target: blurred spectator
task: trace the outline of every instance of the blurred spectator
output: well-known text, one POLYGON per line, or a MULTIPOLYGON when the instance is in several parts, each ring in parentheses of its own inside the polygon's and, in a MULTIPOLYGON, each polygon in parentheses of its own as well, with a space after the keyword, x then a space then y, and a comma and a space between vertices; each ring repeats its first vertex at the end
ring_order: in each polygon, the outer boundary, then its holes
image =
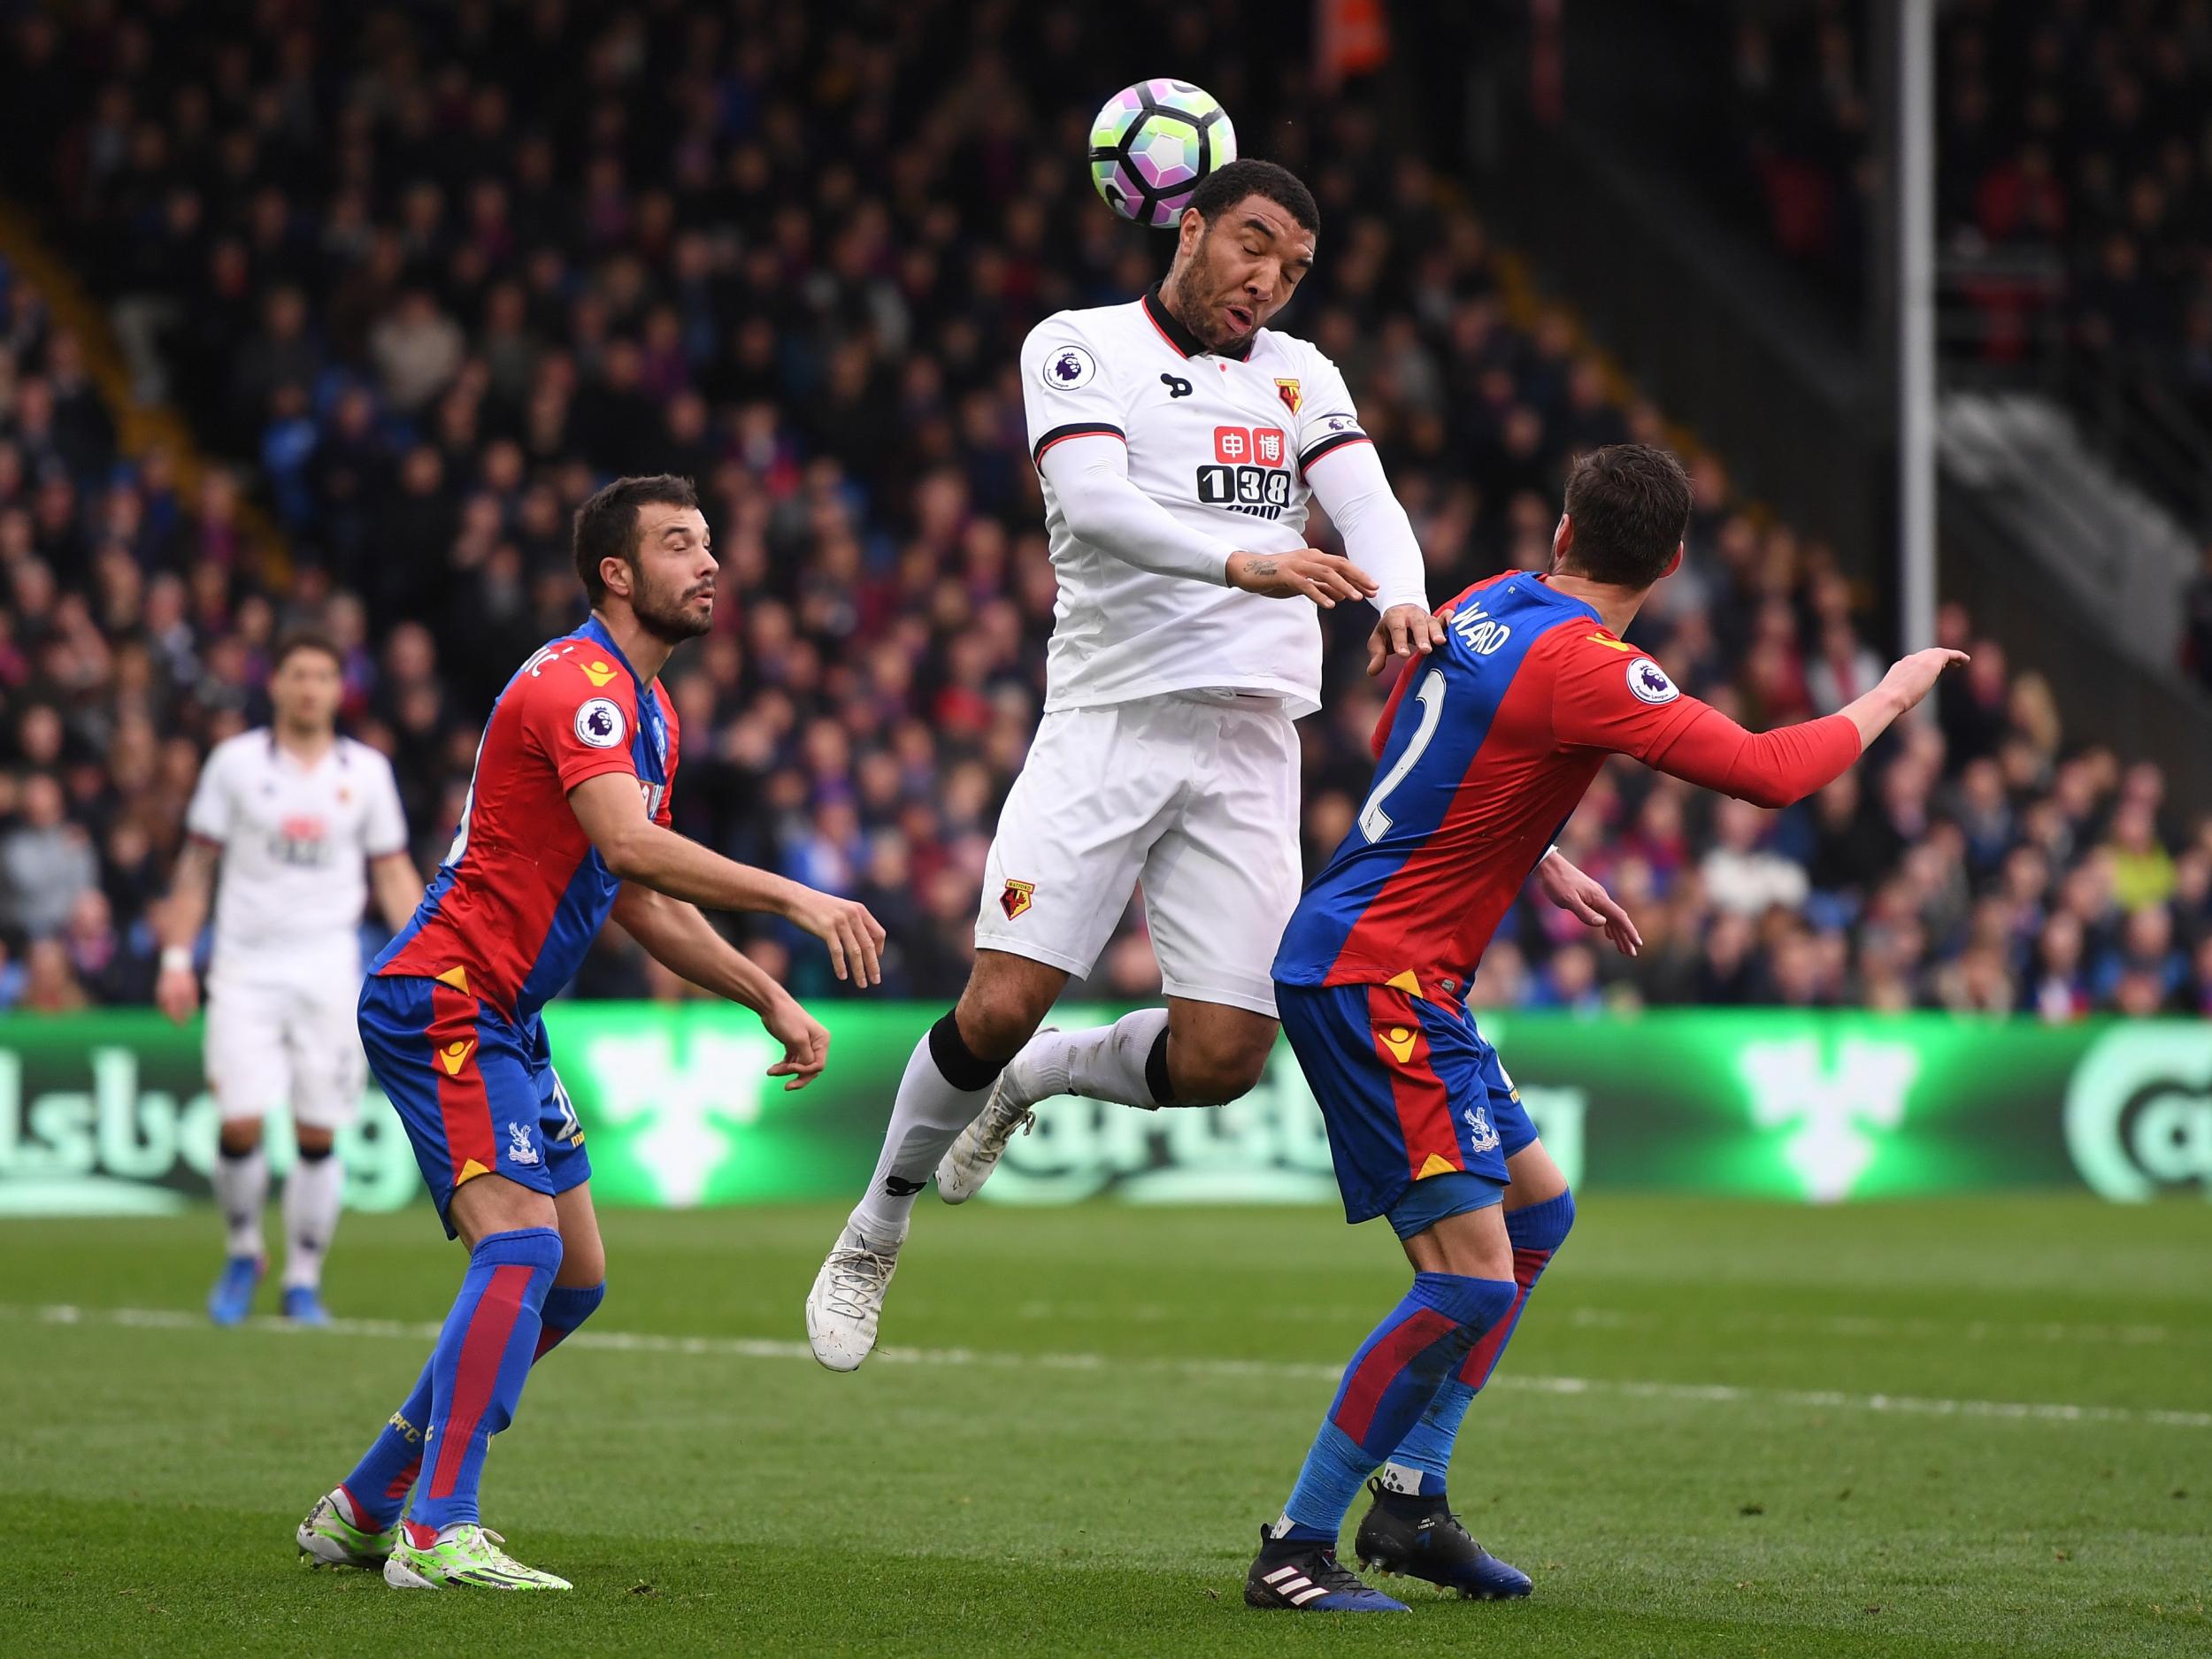
POLYGON ((80 1011, 90 1005, 90 999, 78 979, 65 946, 57 938, 35 939, 27 950, 27 970, 19 1006, 25 1013, 64 1014, 80 1011))
POLYGON ((1720 911, 1755 918, 1774 906, 1793 910, 1802 904, 1810 889, 1805 866, 1765 846, 1767 811, 1740 799, 1724 798, 1717 803, 1713 824, 1716 844, 1701 863, 1701 873, 1709 901, 1720 911))
POLYGON ((68 820, 63 787, 51 773, 39 771, 25 780, 21 791, 19 822, 0 840, 0 905, 4 905, 4 925, 31 941, 43 941, 59 931, 81 897, 97 896, 97 858, 84 826, 68 820))

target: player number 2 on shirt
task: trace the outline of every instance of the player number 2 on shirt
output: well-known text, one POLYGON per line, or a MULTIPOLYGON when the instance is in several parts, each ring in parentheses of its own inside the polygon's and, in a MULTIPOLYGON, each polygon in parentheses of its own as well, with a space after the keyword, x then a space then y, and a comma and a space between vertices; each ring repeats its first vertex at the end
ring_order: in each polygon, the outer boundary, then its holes
POLYGON ((1431 669, 1413 694, 1421 707, 1418 726, 1409 744, 1386 774, 1377 783, 1358 817, 1359 828, 1371 844, 1382 839, 1394 823, 1383 803, 1415 766, 1431 741, 1442 717, 1446 684, 1441 670, 1431 669))

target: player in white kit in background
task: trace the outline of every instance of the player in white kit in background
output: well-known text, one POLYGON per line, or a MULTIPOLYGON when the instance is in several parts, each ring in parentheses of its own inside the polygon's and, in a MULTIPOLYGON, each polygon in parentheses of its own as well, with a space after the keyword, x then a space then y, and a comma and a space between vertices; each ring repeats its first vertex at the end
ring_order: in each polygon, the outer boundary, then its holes
MULTIPOLYGON (((1067 1092, 1147 1107, 1223 1103, 1257 1082, 1278 1034, 1270 966, 1300 891, 1300 748, 1293 722, 1320 706, 1322 643, 1317 608, 1365 599, 1381 613, 1370 641, 1369 672, 1432 649, 1443 637, 1425 593, 1422 555, 1335 365, 1308 342, 1264 329, 1312 265, 1319 213, 1304 185, 1274 163, 1241 159, 1216 171, 1192 194, 1168 276, 1136 303, 1056 314, 1031 332, 1020 357, 1023 388, 1058 588, 1044 717, 1004 807, 987 864, 974 969, 958 1003, 918 1046, 900 1085, 879 1167, 815 1281, 805 1309, 813 1352, 826 1367, 851 1371, 870 1351, 913 1202, 933 1171, 950 1202, 972 1194, 1034 1102, 1067 1092), (1070 976, 1087 975, 1140 883, 1168 1002, 1089 1032, 1037 1031, 1070 976), (1348 558, 1306 546, 1308 501, 1317 499, 1344 539, 1348 558)), ((1556 856, 1557 880, 1603 893, 1556 856)))
POLYGON ((207 990, 204 1067, 222 1118, 213 1188, 227 1233, 227 1262, 208 1302, 218 1325, 245 1318, 265 1269, 262 1215, 268 1187, 263 1121, 273 1106, 289 1106, 297 1152, 282 1195, 288 1251, 281 1308, 288 1318, 322 1324, 321 1267, 338 1221, 343 1178, 334 1134, 357 1112, 366 1071, 355 1020, 363 970, 358 930, 371 879, 380 916, 395 932, 412 916, 423 884, 407 853, 405 825, 394 776, 386 757, 334 730, 342 691, 340 655, 329 640, 302 633, 279 643, 268 683, 273 723, 221 741, 208 755, 186 816, 188 836, 159 923, 164 949, 155 996, 165 1014, 182 1024, 200 1000, 192 953, 213 896, 215 927, 207 990))

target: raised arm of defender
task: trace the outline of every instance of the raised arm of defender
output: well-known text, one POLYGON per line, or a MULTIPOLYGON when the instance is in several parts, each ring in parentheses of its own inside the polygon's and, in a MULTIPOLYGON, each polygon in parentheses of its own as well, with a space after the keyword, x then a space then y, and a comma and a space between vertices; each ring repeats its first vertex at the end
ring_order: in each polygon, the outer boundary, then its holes
POLYGON ((859 902, 821 893, 773 873, 737 863, 653 822, 648 818, 634 775, 611 772, 584 780, 568 792, 567 800, 580 826, 614 876, 680 900, 722 910, 751 911, 779 915, 826 941, 835 974, 863 987, 881 982, 879 955, 887 935, 874 918, 859 902))
POLYGON ((1940 649, 1920 651, 1895 663, 1878 687, 1833 715, 1764 733, 1753 733, 1712 706, 1682 695, 1648 657, 1624 658, 1618 642, 1569 637, 1564 649, 1571 653, 1556 682, 1552 726, 1560 741, 1621 752, 1693 783, 1771 808, 1786 806, 1839 777, 1888 726, 1919 703, 1947 667, 1967 661, 1964 653, 1940 649))

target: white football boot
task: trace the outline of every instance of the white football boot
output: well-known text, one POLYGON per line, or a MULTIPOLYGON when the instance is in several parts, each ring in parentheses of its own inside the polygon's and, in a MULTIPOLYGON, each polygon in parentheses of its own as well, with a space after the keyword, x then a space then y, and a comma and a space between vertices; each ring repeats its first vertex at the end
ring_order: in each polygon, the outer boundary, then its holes
POLYGON ((849 1221, 818 1272, 805 1303, 806 1324, 814 1356, 824 1367, 839 1371, 855 1371, 875 1346, 883 1302, 902 1240, 872 1245, 849 1221))
MULTIPOLYGON (((999 1072, 982 1111, 963 1131, 938 1164, 934 1178, 941 1198, 949 1204, 961 1204, 974 1195, 987 1180, 1015 1133, 1028 1133, 1035 1123, 1034 1102, 1046 1096, 1037 1092, 1039 1083, 1022 1064, 1023 1054, 1018 1054, 999 1072)), ((1038 1035, 1057 1029, 1046 1025, 1038 1035)))

